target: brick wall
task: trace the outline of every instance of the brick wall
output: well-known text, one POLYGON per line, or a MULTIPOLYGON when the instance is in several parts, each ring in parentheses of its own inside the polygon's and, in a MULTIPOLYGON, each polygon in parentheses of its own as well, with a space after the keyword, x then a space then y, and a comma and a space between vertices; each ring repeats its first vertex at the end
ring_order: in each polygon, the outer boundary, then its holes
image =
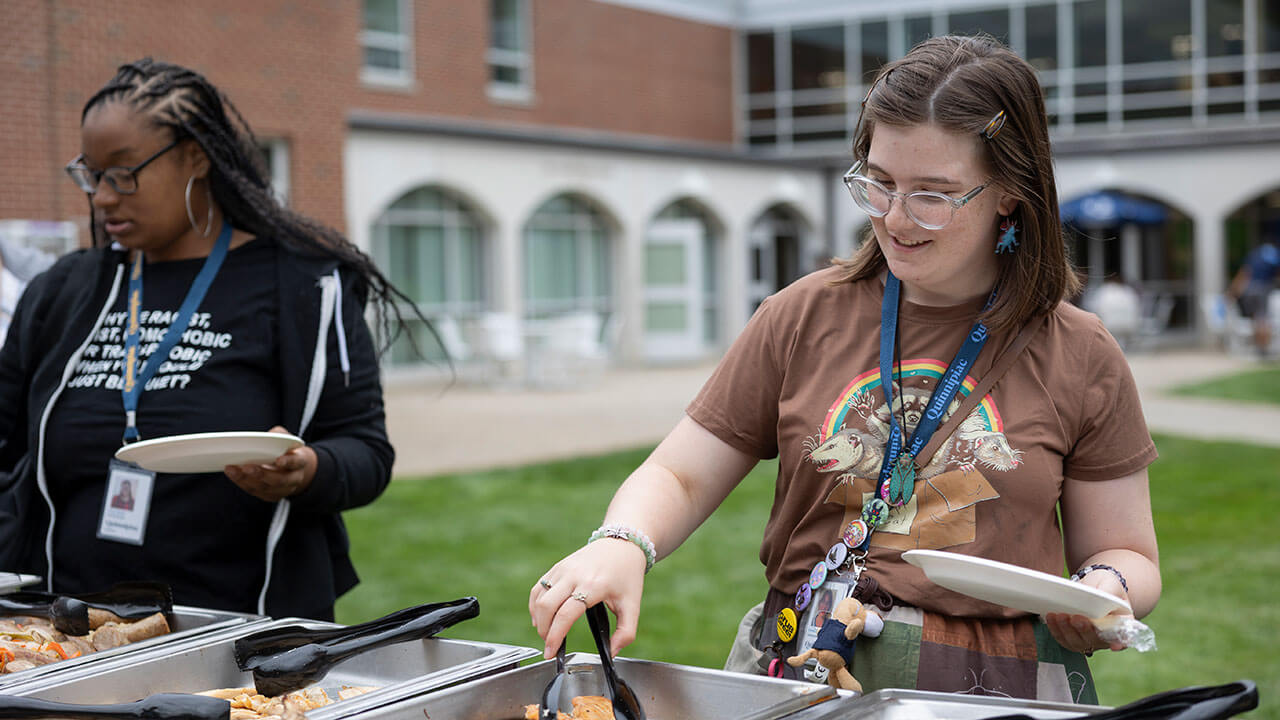
POLYGON ((117 65, 145 55, 197 68, 229 96, 259 136, 289 141, 292 206, 301 212, 343 229, 342 151, 348 110, 355 108, 509 124, 548 126, 726 144, 732 141, 731 30, 587 0, 533 0, 533 99, 523 104, 494 102, 487 94, 488 3, 480 0, 416 1, 414 8, 414 82, 406 89, 368 87, 360 82, 359 0, 118 0, 3 0, 5 19, 0 25, 0 155, 11 178, 0 193, 0 218, 86 219, 87 202, 60 170, 79 150, 78 124, 83 103, 112 76, 117 65))

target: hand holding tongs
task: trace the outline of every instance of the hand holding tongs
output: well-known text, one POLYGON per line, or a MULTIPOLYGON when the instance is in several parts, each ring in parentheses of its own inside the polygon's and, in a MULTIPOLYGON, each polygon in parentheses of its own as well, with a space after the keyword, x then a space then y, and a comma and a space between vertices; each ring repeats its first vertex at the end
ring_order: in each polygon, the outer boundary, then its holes
POLYGON ((152 582, 125 582, 114 585, 110 590, 92 593, 58 594, 35 591, 21 591, 0 595, 0 615, 29 615, 48 618, 57 630, 69 635, 82 636, 108 621, 125 619, 130 620, 141 619, 159 612, 164 613, 167 620, 172 621, 172 596, 168 585, 152 582))
POLYGON ((133 703, 109 705, 84 705, 49 701, 24 697, 0 696, 0 720, 32 720, 38 718, 53 718, 83 720, 230 720, 230 702, 221 699, 197 695, 170 693, 153 695, 133 703))
POLYGON ((264 695, 275 696, 303 688, 323 678, 335 665, 357 654, 386 645, 429 637, 461 621, 479 616, 479 604, 476 598, 470 597, 449 602, 428 604, 408 608, 369 622, 347 627, 319 630, 290 626, 265 630, 237 640, 234 645, 235 660, 240 669, 252 671, 256 689, 264 695))
POLYGON ((635 694, 629 686, 616 672, 613 664, 610 646, 610 623, 606 608, 602 602, 588 608, 586 614, 589 626, 598 649, 602 668, 610 693, 615 720, 646 720, 645 714, 635 694))

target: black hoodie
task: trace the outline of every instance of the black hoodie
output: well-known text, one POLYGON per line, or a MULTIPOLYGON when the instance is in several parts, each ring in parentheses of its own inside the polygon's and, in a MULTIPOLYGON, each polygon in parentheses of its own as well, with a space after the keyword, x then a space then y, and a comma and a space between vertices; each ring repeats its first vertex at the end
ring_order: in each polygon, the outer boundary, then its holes
MULTIPOLYGON (((358 582, 348 555, 348 538, 339 512, 372 502, 386 487, 395 455, 387 439, 376 354, 363 313, 366 298, 363 286, 336 259, 306 257, 280 248, 277 269, 278 320, 276 327, 281 373, 279 396, 286 428, 305 439, 319 461, 313 482, 305 491, 277 505, 268 542, 260 557, 261 567, 270 567, 257 612, 273 616, 331 617, 334 599, 358 582), (316 350, 322 332, 323 351, 316 350), (332 312, 340 304, 340 317, 332 312)), ((49 568, 57 509, 52 504, 43 465, 44 423, 87 342, 126 287, 127 253, 110 248, 72 252, 31 282, 19 304, 0 361, 0 569, 44 575, 49 590, 58 590, 58 568, 49 568)), ((243 584, 246 579, 229 574, 225 582, 243 584)), ((108 458, 85 459, 105 469, 108 458)), ((183 543, 183 537, 168 537, 166 543, 183 543)))

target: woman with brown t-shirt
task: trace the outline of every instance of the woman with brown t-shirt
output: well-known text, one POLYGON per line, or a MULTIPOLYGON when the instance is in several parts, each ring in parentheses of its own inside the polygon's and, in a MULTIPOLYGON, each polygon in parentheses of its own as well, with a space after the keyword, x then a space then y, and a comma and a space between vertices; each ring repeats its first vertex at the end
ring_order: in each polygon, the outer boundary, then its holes
POLYGON ((813 644, 816 627, 812 600, 833 590, 859 599, 885 621, 879 635, 858 640, 850 669, 867 691, 891 686, 1080 702, 1097 702, 1084 653, 1123 645, 1103 640, 1090 617, 1053 612, 1043 618, 940 588, 901 556, 909 549, 945 550, 1061 575, 1064 560, 1079 582, 1126 601, 1138 618, 1153 610, 1161 587, 1146 468, 1156 457, 1126 360, 1097 318, 1064 302, 1079 290, 1062 238, 1043 97, 1035 72, 1027 63, 991 38, 951 37, 929 39, 881 71, 865 99, 846 183, 875 233, 851 258, 800 280, 764 302, 673 431, 619 489, 593 542, 553 566, 530 591, 530 612, 550 656, 588 605, 604 601, 616 614, 615 653, 635 637, 644 573, 703 522, 759 459, 779 456, 778 489, 760 553, 770 591, 744 620, 729 669, 798 672, 780 661, 813 644))

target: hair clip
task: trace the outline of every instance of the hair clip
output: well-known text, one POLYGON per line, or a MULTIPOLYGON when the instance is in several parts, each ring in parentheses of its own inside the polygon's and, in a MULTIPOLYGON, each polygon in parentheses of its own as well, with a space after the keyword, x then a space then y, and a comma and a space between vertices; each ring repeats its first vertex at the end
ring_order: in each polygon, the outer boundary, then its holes
POLYGON ((986 125, 981 133, 987 140, 992 140, 997 136, 1004 126, 1006 121, 1006 115, 1004 110, 1000 110, 986 125))

